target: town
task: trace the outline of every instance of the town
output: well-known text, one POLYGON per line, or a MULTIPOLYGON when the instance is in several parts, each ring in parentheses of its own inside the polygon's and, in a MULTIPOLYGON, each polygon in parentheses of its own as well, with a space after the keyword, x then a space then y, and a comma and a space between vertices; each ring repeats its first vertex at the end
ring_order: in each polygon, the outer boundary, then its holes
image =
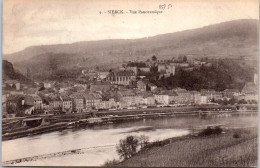
MULTIPOLYGON (((88 79, 86 83, 68 82, 60 82, 47 80, 43 81, 36 81, 33 87, 20 83, 16 80, 7 80, 3 81, 2 105, 3 109, 3 118, 8 118, 39 115, 63 114, 74 113, 85 113, 103 111, 111 111, 129 109, 136 109, 183 106, 210 105, 214 105, 257 104, 258 100, 257 85, 258 87, 258 73, 252 74, 254 80, 246 82, 241 90, 230 88, 225 89, 221 91, 212 89, 189 90, 179 87, 166 88, 159 85, 157 81, 173 77, 179 72, 183 71, 187 73, 204 68, 211 68, 217 64, 207 59, 190 59, 190 57, 183 56, 177 59, 161 60, 154 56, 144 62, 140 61, 130 61, 119 68, 106 70, 99 68, 94 69, 82 70, 82 77, 88 79), (156 78, 153 74, 157 74, 156 78)), ((191 80, 187 77, 186 81, 191 80)))

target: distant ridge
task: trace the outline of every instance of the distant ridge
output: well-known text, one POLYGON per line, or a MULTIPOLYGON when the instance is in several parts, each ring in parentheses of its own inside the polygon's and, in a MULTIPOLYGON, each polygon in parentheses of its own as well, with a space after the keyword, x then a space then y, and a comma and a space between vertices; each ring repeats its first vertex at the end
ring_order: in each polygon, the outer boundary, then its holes
POLYGON ((176 57, 180 54, 190 54, 199 57, 204 56, 211 57, 220 56, 218 57, 241 56, 257 59, 258 57, 258 20, 252 19, 244 19, 225 22, 196 29, 182 31, 178 32, 159 35, 153 37, 127 40, 119 39, 78 42, 70 44, 43 45, 39 46, 32 46, 18 52, 11 54, 3 55, 3 58, 13 62, 15 67, 24 73, 28 65, 34 72, 39 71, 48 71, 48 65, 51 58, 57 59, 58 66, 69 69, 77 67, 87 67, 105 64, 115 64, 116 62, 120 62, 138 59, 145 60, 155 55, 160 59, 164 59, 176 57))

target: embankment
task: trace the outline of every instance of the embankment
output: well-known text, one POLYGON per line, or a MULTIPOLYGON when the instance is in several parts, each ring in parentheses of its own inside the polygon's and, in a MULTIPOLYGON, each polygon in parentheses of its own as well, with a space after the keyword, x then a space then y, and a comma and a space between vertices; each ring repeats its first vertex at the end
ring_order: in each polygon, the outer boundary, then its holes
POLYGON ((219 135, 203 136, 188 136, 180 138, 175 138, 166 140, 162 143, 158 143, 149 147, 141 151, 129 159, 122 162, 112 166, 119 167, 187 167, 242 167, 257 166, 257 128, 240 128, 238 129, 228 129, 223 133, 219 135))

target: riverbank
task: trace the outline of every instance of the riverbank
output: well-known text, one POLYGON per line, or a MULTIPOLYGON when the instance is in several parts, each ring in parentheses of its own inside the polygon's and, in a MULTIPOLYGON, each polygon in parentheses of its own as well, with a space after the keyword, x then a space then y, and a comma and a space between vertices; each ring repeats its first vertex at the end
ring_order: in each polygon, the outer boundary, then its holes
POLYGON ((203 118, 195 115, 172 117, 160 117, 148 119, 133 120, 120 123, 121 124, 112 124, 81 128, 76 128, 59 131, 55 131, 51 133, 30 136, 2 142, 2 150, 4 155, 2 157, 3 164, 17 166, 73 166, 101 166, 108 160, 119 159, 116 150, 116 146, 110 146, 115 145, 121 140, 130 135, 135 136, 145 135, 145 136, 149 137, 150 142, 156 142, 164 140, 173 137, 178 137, 186 135, 190 133, 196 132, 208 126, 221 125, 230 129, 246 127, 257 127, 258 123, 257 114, 249 113, 240 114, 242 113, 211 115, 209 117, 203 118), (15 146, 16 150, 10 150, 15 146))
POLYGON ((238 128, 236 129, 226 129, 225 132, 219 135, 203 136, 194 136, 190 135, 185 137, 173 138, 166 140, 158 145, 153 145, 146 149, 141 151, 129 159, 117 164, 112 165, 115 167, 240 167, 257 166, 257 141, 257 128, 238 128))
POLYGON ((182 108, 175 108, 175 110, 172 108, 168 108, 164 109, 162 108, 152 109, 154 110, 148 109, 141 109, 133 111, 117 112, 103 113, 98 113, 96 118, 85 119, 90 117, 86 114, 81 114, 85 116, 83 118, 76 115, 80 115, 76 113, 73 119, 73 113, 68 116, 64 115, 56 116, 43 116, 47 121, 50 120, 51 122, 51 118, 55 118, 55 123, 43 123, 45 124, 34 128, 28 128, 26 127, 17 129, 15 132, 14 129, 10 129, 11 132, 7 132, 2 135, 2 141, 9 140, 19 138, 27 136, 41 134, 50 132, 54 131, 63 130, 68 128, 81 127, 89 127, 102 124, 106 124, 117 123, 134 120, 138 120, 147 118, 168 117, 186 116, 193 115, 198 115, 202 117, 205 117, 213 115, 225 114, 248 113, 258 113, 254 110, 248 111, 238 111, 230 109, 226 110, 227 111, 222 111, 223 107, 219 108, 211 109, 213 111, 208 111, 207 112, 208 108, 199 108, 201 109, 193 108, 189 108, 186 107, 182 108))

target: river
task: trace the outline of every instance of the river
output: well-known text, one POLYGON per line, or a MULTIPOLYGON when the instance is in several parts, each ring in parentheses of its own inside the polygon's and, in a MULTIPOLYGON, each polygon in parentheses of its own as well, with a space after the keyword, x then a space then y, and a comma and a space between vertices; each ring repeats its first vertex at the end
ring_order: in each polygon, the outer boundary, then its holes
POLYGON ((153 119, 146 119, 135 121, 107 125, 97 126, 90 128, 84 128, 70 129, 48 133, 40 135, 30 136, 2 142, 2 162, 17 159, 34 156, 84 148, 85 150, 80 154, 67 155, 47 158, 43 159, 38 159, 31 161, 21 162, 14 165, 16 166, 101 166, 105 161, 119 158, 116 152, 116 145, 120 139, 124 138, 128 135, 135 135, 137 136, 144 135, 148 136, 150 141, 161 140, 168 138, 186 135, 190 133, 190 130, 196 127, 204 126, 210 124, 222 124, 228 127, 258 127, 258 118, 257 114, 223 114, 221 115, 213 115, 205 119, 201 118, 198 116, 190 116, 168 117, 153 119))

